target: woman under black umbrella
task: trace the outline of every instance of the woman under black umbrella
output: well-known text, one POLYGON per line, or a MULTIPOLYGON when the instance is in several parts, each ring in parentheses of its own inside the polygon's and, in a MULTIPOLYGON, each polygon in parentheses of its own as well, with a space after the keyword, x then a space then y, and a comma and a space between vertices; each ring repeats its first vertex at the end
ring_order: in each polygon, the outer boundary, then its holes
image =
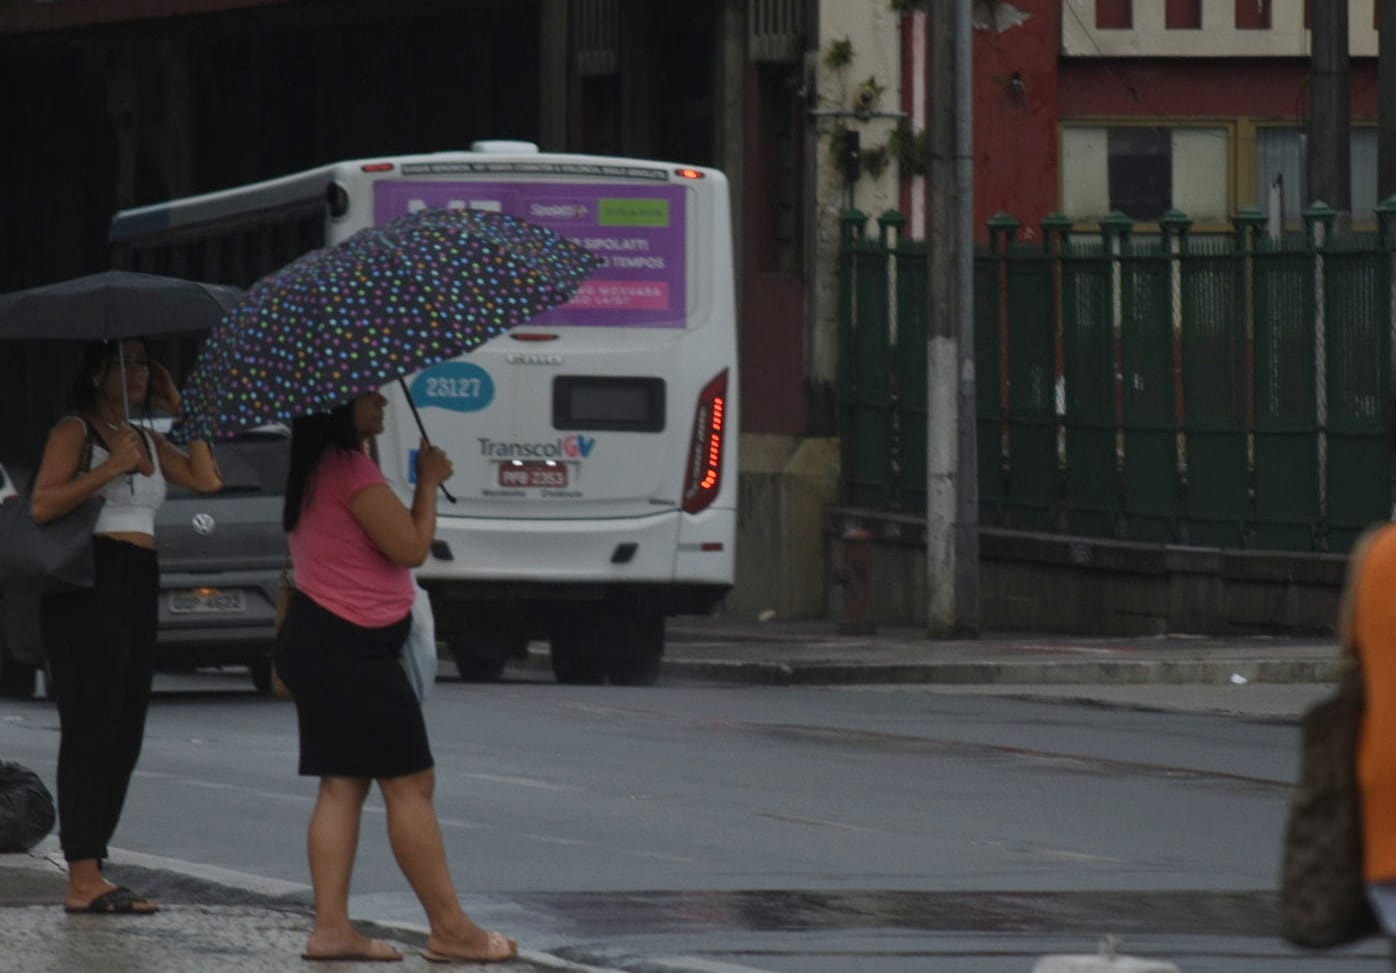
POLYGON ((133 427, 127 409, 152 406, 176 414, 180 396, 167 370, 150 360, 144 339, 132 338, 113 342, 93 341, 84 347, 80 369, 68 400, 72 413, 60 420, 50 433, 35 481, 32 499, 33 519, 42 524, 62 517, 92 496, 106 499, 93 530, 95 586, 44 596, 44 631, 61 727, 57 780, 61 846, 69 869, 65 907, 70 913, 143 914, 158 910, 155 904, 106 880, 100 872, 141 747, 152 678, 159 594, 159 570, 154 538, 155 512, 165 498, 167 480, 200 492, 217 492, 223 482, 208 442, 194 440, 186 453, 154 431, 133 427))

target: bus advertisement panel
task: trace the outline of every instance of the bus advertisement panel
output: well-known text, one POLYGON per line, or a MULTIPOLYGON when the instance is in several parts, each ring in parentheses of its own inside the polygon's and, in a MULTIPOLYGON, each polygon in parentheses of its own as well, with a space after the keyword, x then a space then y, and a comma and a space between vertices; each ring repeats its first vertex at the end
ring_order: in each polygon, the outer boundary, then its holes
POLYGON ((481 209, 516 216, 547 227, 583 245, 600 258, 603 263, 569 303, 532 319, 532 324, 544 326, 582 326, 683 328, 687 306, 684 187, 678 186, 615 186, 589 183, 448 182, 401 179, 379 181, 374 188, 374 222, 380 226, 401 215, 423 209, 481 209))

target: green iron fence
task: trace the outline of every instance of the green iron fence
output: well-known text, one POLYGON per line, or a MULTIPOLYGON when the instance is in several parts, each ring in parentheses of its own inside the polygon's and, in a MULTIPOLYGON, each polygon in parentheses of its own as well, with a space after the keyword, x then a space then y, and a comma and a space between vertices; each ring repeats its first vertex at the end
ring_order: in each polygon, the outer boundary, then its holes
MULTIPOLYGON (((1195 236, 1186 215, 1167 213, 1157 234, 1135 235, 1129 219, 1113 214, 1095 234, 1077 235, 1063 217, 1048 218, 1037 245, 1017 241, 1019 223, 1004 215, 989 221, 990 244, 975 255, 974 302, 980 513, 983 524, 1138 540, 1283 550, 1347 550, 1366 524, 1389 518, 1394 498, 1386 415, 1391 398, 1393 308, 1396 304, 1396 202, 1380 207, 1377 236, 1332 241, 1333 214, 1320 206, 1306 212, 1303 236, 1271 240, 1258 211, 1243 212, 1229 236, 1195 236)), ((882 510, 924 513, 926 412, 927 273, 924 243, 904 239, 905 220, 893 211, 882 215, 872 236, 864 213, 844 213, 841 276, 841 428, 844 504, 882 510)))

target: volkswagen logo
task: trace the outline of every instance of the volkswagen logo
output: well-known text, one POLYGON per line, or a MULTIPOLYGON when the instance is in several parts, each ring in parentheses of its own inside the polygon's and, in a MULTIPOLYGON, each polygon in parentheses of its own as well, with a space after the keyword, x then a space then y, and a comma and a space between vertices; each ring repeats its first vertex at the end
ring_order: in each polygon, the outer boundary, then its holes
POLYGON ((213 516, 207 513, 198 513, 192 519, 192 525, 195 532, 201 535, 207 535, 213 532, 216 526, 216 522, 213 516))

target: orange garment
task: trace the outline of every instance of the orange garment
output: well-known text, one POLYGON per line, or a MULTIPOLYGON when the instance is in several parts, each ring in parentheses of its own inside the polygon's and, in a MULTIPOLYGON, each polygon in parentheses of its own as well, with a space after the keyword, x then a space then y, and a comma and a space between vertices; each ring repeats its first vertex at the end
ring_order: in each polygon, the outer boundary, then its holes
POLYGON ((1367 882, 1396 880, 1396 526, 1386 526, 1373 535, 1367 548, 1356 568, 1354 631, 1361 661, 1366 700, 1358 750, 1358 776, 1362 797, 1365 873, 1367 882))

